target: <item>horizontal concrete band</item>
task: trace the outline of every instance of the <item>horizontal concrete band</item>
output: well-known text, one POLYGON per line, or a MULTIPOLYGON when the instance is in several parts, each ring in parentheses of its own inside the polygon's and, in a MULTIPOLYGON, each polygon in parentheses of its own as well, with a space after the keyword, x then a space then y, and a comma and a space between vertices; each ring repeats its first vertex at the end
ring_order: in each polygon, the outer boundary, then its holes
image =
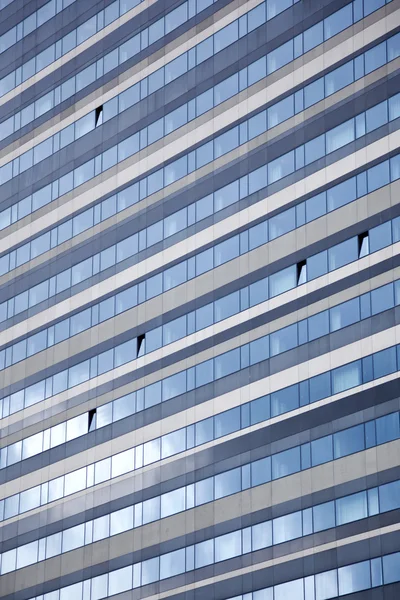
MULTIPOLYGON (((242 3, 235 0, 235 2, 215 13, 210 17, 201 23, 201 27, 195 27, 189 30, 150 56, 142 60, 116 77, 108 83, 78 102, 72 107, 48 121, 45 125, 41 125, 32 132, 21 139, 21 153, 74 122, 98 106, 103 104, 137 82, 151 74, 226 26, 264 1, 262 0, 246 0, 242 3)), ((85 50, 93 45, 153 4, 154 1, 141 4, 130 11, 108 26, 106 35, 104 29, 59 59, 7 94, 0 98, 0 107, 17 96, 25 90, 81 54, 85 50)), ((14 143, 8 156, 6 162, 19 154, 14 143)), ((10 150, 9 146, 0 153, 2 160, 10 150)))
MULTIPOLYGON (((3 592, 13 593, 17 584, 18 589, 24 589, 34 581, 38 584, 46 582, 48 572, 56 572, 61 577, 90 567, 105 560, 112 560, 120 556, 179 537, 189 534, 201 528, 211 527, 217 524, 299 497, 299 492, 303 495, 309 494, 350 481, 357 477, 368 476, 390 466, 398 466, 396 458, 400 450, 400 441, 397 440, 302 472, 234 495, 171 517, 140 527, 134 534, 128 532, 103 540, 68 553, 68 561, 55 557, 44 562, 38 573, 37 564, 0 577, 3 592)), ((400 531, 400 524, 395 524, 388 527, 370 531, 303 550, 299 553, 289 553, 266 562, 255 564, 249 568, 239 569, 243 573, 292 560, 298 557, 342 546, 362 539, 367 540, 391 531, 400 531)), ((216 579, 237 576, 239 571, 235 570, 217 577, 216 579)), ((195 585, 206 585, 210 581, 206 579, 195 585)))
MULTIPOLYGON (((249 273, 251 267, 255 270, 263 266, 272 264, 287 256, 290 252, 302 250, 312 244, 339 233, 346 227, 354 226, 364 218, 379 214, 397 203, 400 189, 400 180, 355 201, 304 226, 288 233, 250 252, 247 258, 242 257, 246 265, 240 272, 242 276, 249 273)), ((126 330, 126 323, 141 324, 140 333, 146 331, 145 322, 164 314, 167 306, 161 297, 132 309, 43 351, 2 371, 0 378, 1 385, 5 387, 33 375, 39 371, 63 361, 69 361, 76 352, 82 352, 108 340, 112 340, 115 346, 118 342, 118 335, 123 335, 126 330), (150 305, 157 306, 159 311, 152 313, 150 305)), ((267 301, 250 309, 162 348, 143 357, 143 366, 147 366, 163 358, 224 331, 268 311, 272 301, 267 301)), ((216 269, 220 273, 224 270, 236 277, 237 271, 231 266, 240 263, 240 257, 225 265, 224 269, 216 269)), ((263 334, 294 322, 280 319, 275 326, 271 324, 263 334)), ((185 295, 174 290, 173 297, 180 302, 185 301, 185 295)), ((206 243, 213 239, 212 234, 204 238, 206 243)), ((149 272, 151 272, 151 258, 147 259, 149 272)), ((210 290, 215 289, 214 276, 210 290)), ((285 303, 285 294, 279 299, 285 303)), ((240 221, 240 215, 236 215, 236 222, 240 221)), ((203 287, 202 292, 209 291, 203 287)), ((199 286, 195 284, 198 293, 199 286)))
MULTIPOLYGON (((154 270, 161 267, 166 262, 172 262, 200 247, 205 243, 228 234, 234 229, 251 222, 299 197, 314 190, 330 181, 334 180, 343 175, 350 173, 355 169, 363 166, 396 148, 400 145, 400 131, 398 130, 345 158, 268 197, 265 202, 260 202, 249 207, 240 213, 230 217, 212 227, 198 233, 188 239, 178 243, 162 252, 117 274, 113 277, 103 281, 91 287, 91 300, 93 301, 124 286, 148 273, 149 267, 154 270)), ((3 332, 2 339, 4 345, 13 340, 47 324, 50 319, 59 318, 85 305, 87 298, 86 290, 46 310, 3 332)), ((164 300, 168 297, 168 293, 163 295, 164 300)))
MULTIPOLYGON (((220 446, 225 456, 224 460, 211 464, 214 448, 211 447, 190 458, 176 458, 175 461, 161 468, 156 465, 153 469, 139 473, 133 472, 114 480, 112 485, 105 483, 25 513, 2 524, 3 540, 12 539, 18 534, 23 535, 22 542, 34 540, 29 532, 40 532, 39 537, 76 525, 89 519, 99 517, 115 510, 178 488, 186 483, 192 483, 205 478, 248 463, 249 459, 249 448, 241 443, 251 436, 240 438, 233 438, 220 446), (238 442, 243 452, 229 457, 226 453, 228 445, 232 453, 238 442), (200 467, 206 460, 206 470, 200 467), (195 464, 199 467, 193 471, 195 464)), ((316 411, 310 414, 312 427, 317 427, 319 436, 332 432, 332 428, 326 423, 320 428, 327 410, 332 416, 333 430, 362 423, 367 420, 399 409, 396 380, 387 376, 384 383, 377 388, 370 388, 352 393, 350 398, 358 403, 361 399, 364 408, 355 413, 345 409, 348 396, 344 396, 338 403, 323 405, 316 411), (374 394, 384 392, 392 399, 375 408, 374 402, 374 394)), ((279 515, 335 498, 339 495, 346 495, 374 486, 390 482, 399 477, 400 466, 395 466, 379 472, 378 478, 373 474, 354 479, 341 485, 310 494, 301 496, 301 503, 296 499, 276 504, 279 515)), ((293 435, 282 442, 279 431, 296 422, 302 429, 299 439, 304 442, 313 436, 314 429, 303 430, 300 420, 307 427, 306 412, 286 422, 274 424, 276 442, 271 442, 271 450, 279 451, 293 446, 296 441, 297 434, 293 435)), ((251 453, 251 458, 256 460, 270 454, 265 447, 256 446, 251 453)), ((258 429, 251 437, 260 434, 258 429)), ((291 429, 291 433, 296 430, 296 425, 291 429)))
MULTIPOLYGON (((297 296, 296 291, 292 290, 279 297, 281 302, 280 308, 287 306, 286 315, 269 320, 267 325, 249 333, 247 337, 242 335, 240 341, 251 340, 282 328, 363 294, 400 278, 400 266, 345 288, 338 292, 327 295, 323 298, 299 308, 297 301, 301 297, 306 298, 307 296, 297 296)), ((40 404, 29 419, 23 410, 15 414, 15 420, 9 420, 10 425, 3 427, 3 436, 0 442, 0 447, 6 446, 61 422, 67 417, 72 418, 88 410, 89 403, 79 404, 66 410, 65 402, 53 406, 50 417, 47 417, 40 404)), ((135 308, 75 337, 76 343, 72 348, 69 339, 60 344, 59 352, 54 348, 47 351, 39 354, 33 362, 39 361, 43 365, 60 356, 67 357, 75 348, 81 350, 110 336, 112 340, 126 329, 126 322, 133 323, 138 319, 135 308)), ((248 320, 255 319, 266 313, 274 315, 274 304, 276 312, 276 300, 271 299, 204 329, 200 332, 177 341, 152 354, 155 360, 160 360, 166 356, 169 350, 173 354, 229 330, 248 320)), ((119 395, 120 391, 117 387, 113 393, 98 396, 96 401, 98 407, 113 397, 119 395)), ((26 360, 24 368, 29 373, 29 360, 26 360)), ((213 352, 204 353, 211 358, 213 352)), ((381 194, 380 201, 384 199, 381 194)))
MULTIPOLYGON (((301 58, 297 59, 299 65, 294 72, 292 65, 286 67, 287 75, 283 77, 271 76, 276 80, 275 84, 266 86, 249 98, 246 93, 242 93, 243 100, 239 104, 235 103, 232 108, 223 112, 218 111, 218 118, 205 122, 200 116, 202 126, 192 130, 195 124, 191 124, 181 129, 190 131, 190 135, 184 134, 177 139, 172 133, 168 138, 174 140, 167 143, 165 137, 159 150, 149 154, 150 149, 146 149, 133 157, 129 158, 83 185, 63 196, 58 200, 36 212, 34 219, 29 215, 15 226, 10 226, 13 233, 12 245, 18 244, 60 220, 69 216, 110 192, 150 170, 179 153, 190 145, 196 144, 213 135, 239 118, 278 97, 294 87, 303 83, 304 79, 312 77, 325 69, 331 64, 336 64, 338 56, 351 54, 357 46, 357 39, 361 49, 368 39, 372 41, 395 26, 396 18, 400 22, 400 13, 395 13, 392 18, 386 17, 372 26, 368 37, 369 28, 311 60, 305 67, 301 58)), ((144 208, 160 197, 164 197, 166 189, 173 191, 180 188, 194 178, 198 179, 204 171, 210 168, 206 166, 155 194, 148 200, 142 202, 140 208, 144 208)), ((4 237, 0 244, 0 252, 5 251, 10 245, 4 237)), ((227 157, 222 157, 213 163, 213 169, 218 168, 219 163, 226 163, 227 157)))
MULTIPOLYGON (((156 0, 147 0, 120 17, 115 21, 63 56, 58 59, 12 90, 0 98, 0 107, 12 99, 16 97, 24 91, 78 56, 124 24, 131 20, 152 5, 156 0)), ((264 0, 248 0, 242 8, 234 10, 230 10, 228 14, 226 8, 213 15, 209 20, 214 24, 207 29, 208 34, 203 37, 200 35, 198 41, 193 41, 188 47, 188 49, 206 37, 217 31, 262 2, 264 0)), ((166 52, 168 57, 166 62, 169 62, 181 53, 183 44, 187 41, 188 33, 191 39, 196 39, 195 33, 196 29, 194 28, 179 38, 175 40, 163 48, 162 52, 166 52)), ((140 67, 145 71, 149 59, 146 59, 134 67, 140 67)), ((156 62, 158 68, 165 63, 161 60, 156 62)), ((157 69, 150 69, 150 73, 157 69)), ((113 83, 110 84, 114 87, 113 83)))
MULTIPOLYGON (((7 497, 43 482, 80 468, 92 462, 98 461, 177 429, 251 400, 340 366, 399 343, 400 339, 400 325, 398 325, 321 356, 245 386, 181 412, 124 435, 89 449, 84 452, 20 477, 0 486, 0 497, 7 497)), ((180 453, 180 457, 190 456, 204 449, 207 445, 180 453)), ((296 410, 313 410, 319 407, 319 402, 296 410)), ((275 418, 279 420, 289 418, 299 412, 295 411, 275 418)), ((160 460, 159 466, 172 462, 176 457, 160 460)), ((230 435, 234 437, 242 436, 245 429, 230 435)), ((150 465, 143 468, 143 472, 154 467, 150 465)), ((379 385, 380 379, 372 382, 374 386, 379 385)), ((252 431, 264 425, 248 428, 252 431)), ((339 400, 343 395, 339 394, 334 397, 339 400)), ((363 384, 360 389, 366 389, 367 384, 363 384)), ((344 395, 349 395, 347 390, 344 395)))
MULTIPOLYGON (((280 139, 284 134, 289 135, 290 131, 327 110, 327 109, 345 101, 361 91, 395 72, 400 66, 400 57, 342 89, 291 118, 217 159, 201 169, 205 176, 210 175, 213 170, 215 164, 222 168, 229 165, 232 161, 244 158, 248 152, 252 152, 275 139, 280 139)), ((143 205, 152 206, 160 204, 157 193, 145 200, 131 206, 58 246, 9 272, 0 277, 0 287, 9 282, 59 256, 72 251, 80 246, 84 246, 86 241, 95 239, 104 232, 115 226, 123 225, 134 217, 140 217, 144 214, 143 205)), ((230 99, 217 107, 143 150, 142 154, 146 155, 163 148, 166 140, 174 141, 180 139, 184 146, 191 136, 192 132, 212 120, 214 124, 219 122, 220 115, 225 114, 225 111, 236 105, 236 101, 242 97, 247 98, 246 91, 250 93, 249 89, 230 99)), ((20 223, 18 222, 6 229, 10 232, 7 238, 12 245, 20 223)), ((251 93, 256 93, 266 87, 266 79, 253 84, 251 93)), ((43 209, 37 212, 42 214, 43 209)))
MULTIPOLYGON (((133 370, 144 367, 152 354, 147 355, 55 396, 3 419, 4 428, 12 427, 10 432, 15 430, 15 425, 23 418, 24 426, 28 426, 40 424, 50 418, 52 423, 58 413, 60 421, 82 413, 80 402, 73 408, 72 400, 90 391, 99 390, 101 385, 119 378, 129 373, 133 370)), ((344 279, 362 270, 398 255, 400 250, 400 242, 394 246, 388 247, 374 254, 319 278, 268 301, 266 306, 267 310, 277 309, 282 303, 289 302, 316 291, 322 287, 344 279)), ((196 357, 192 357, 163 368, 162 376, 168 376, 194 365, 213 356, 242 343, 247 343, 250 338, 246 335, 242 335, 237 338, 221 343, 218 347, 198 353, 196 357)), ((89 410, 132 391, 159 380, 161 374, 157 371, 126 385, 113 386, 113 391, 101 394, 97 393, 95 398, 89 402, 85 402, 85 409, 89 410)), ((202 340, 204 334, 200 331, 188 337, 187 341, 196 343, 202 340)), ((386 283, 390 277, 382 275, 378 282, 386 283)), ((179 348, 180 340, 175 343, 179 348)), ((175 345, 171 344, 172 350, 175 345)))

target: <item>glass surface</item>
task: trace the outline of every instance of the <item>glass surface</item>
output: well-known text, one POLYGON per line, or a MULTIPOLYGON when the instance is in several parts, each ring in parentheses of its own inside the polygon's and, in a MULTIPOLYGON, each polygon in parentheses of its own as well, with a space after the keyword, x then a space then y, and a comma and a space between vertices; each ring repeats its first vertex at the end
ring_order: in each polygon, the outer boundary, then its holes
POLYGON ((339 587, 339 594, 342 595, 353 593, 370 588, 371 586, 370 561, 366 561, 338 569, 339 587))

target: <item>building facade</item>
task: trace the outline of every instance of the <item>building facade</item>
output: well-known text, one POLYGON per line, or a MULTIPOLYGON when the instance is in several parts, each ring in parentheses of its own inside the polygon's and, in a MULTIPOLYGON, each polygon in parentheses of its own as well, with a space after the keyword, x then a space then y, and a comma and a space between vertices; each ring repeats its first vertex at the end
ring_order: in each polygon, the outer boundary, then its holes
POLYGON ((324 600, 341 597, 363 600, 399 600, 400 587, 400 0, 0 0, 0 599, 5 600, 163 600, 324 600))

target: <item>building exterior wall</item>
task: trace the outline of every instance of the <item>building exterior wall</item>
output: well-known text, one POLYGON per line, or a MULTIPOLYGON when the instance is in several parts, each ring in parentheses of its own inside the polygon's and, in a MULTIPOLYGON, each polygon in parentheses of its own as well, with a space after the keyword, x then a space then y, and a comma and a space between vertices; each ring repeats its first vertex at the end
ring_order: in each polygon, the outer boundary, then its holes
POLYGON ((0 598, 6 600, 149 600, 170 597, 179 600, 321 600, 346 596, 353 599, 394 600, 400 596, 400 0, 0 0, 0 598))

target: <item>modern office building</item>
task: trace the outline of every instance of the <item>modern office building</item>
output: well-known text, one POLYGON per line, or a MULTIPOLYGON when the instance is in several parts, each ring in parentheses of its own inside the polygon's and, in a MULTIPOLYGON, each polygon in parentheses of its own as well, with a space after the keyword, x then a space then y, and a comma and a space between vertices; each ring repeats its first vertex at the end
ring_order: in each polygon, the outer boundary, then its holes
POLYGON ((254 600, 400 600, 400 0, 0 0, 0 600, 254 600))

